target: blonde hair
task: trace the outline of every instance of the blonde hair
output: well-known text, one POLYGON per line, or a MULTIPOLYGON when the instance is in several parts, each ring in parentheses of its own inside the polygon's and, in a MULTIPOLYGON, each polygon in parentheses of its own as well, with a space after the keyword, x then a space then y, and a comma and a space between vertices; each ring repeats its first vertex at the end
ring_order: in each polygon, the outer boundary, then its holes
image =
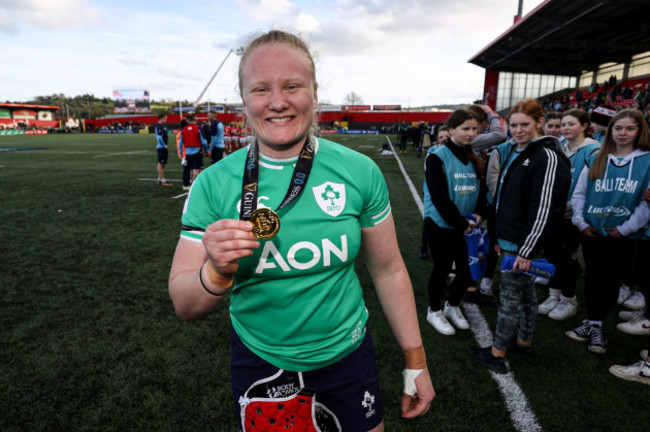
MULTIPOLYGON (((280 30, 272 30, 266 33, 254 35, 244 50, 239 64, 238 73, 240 97, 244 100, 243 87, 243 70, 245 62, 253 50, 258 47, 268 44, 286 44, 292 47, 305 56, 308 61, 314 94, 317 92, 318 86, 316 79, 315 66, 314 60, 305 42, 298 36, 291 33, 280 30)), ((318 113, 315 112, 312 121, 311 130, 315 133, 318 129, 318 113)))
POLYGON ((594 180, 601 178, 604 173, 607 162, 608 156, 616 151, 616 144, 613 138, 612 131, 616 122, 623 118, 630 118, 636 123, 639 129, 634 141, 634 148, 646 151, 650 151, 650 133, 648 125, 640 111, 635 109, 625 109, 618 112, 611 120, 608 124, 604 140, 598 153, 588 173, 589 179, 594 180))

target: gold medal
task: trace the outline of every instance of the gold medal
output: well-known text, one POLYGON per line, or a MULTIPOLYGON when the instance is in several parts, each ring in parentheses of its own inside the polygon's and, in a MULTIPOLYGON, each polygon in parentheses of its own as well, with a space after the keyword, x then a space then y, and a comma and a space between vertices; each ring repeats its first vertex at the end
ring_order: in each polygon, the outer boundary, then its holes
POLYGON ((280 219, 276 212, 269 208, 259 208, 252 212, 249 220, 253 225, 253 233, 257 238, 264 239, 269 239, 275 236, 278 232, 280 228, 280 219))

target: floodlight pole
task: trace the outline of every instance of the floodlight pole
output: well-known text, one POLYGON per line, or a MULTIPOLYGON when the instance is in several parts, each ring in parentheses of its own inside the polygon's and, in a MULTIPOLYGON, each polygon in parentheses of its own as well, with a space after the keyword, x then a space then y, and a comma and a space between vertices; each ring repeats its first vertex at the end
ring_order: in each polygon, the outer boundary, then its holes
MULTIPOLYGON (((217 75, 220 70, 225 63, 230 54, 235 50, 231 48, 228 52, 224 59, 215 72, 205 87, 196 100, 194 104, 195 107, 198 112, 198 105, 200 101, 211 84, 214 79, 217 75)), ((237 55, 241 55, 243 51, 243 47, 242 49, 241 47, 236 50, 237 55)))

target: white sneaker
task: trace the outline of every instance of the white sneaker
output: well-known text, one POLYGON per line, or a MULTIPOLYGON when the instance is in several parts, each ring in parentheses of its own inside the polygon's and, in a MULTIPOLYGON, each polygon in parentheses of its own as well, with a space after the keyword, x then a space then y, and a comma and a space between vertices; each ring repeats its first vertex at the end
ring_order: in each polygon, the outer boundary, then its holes
POLYGON ((548 285, 550 279, 538 276, 538 277, 535 278, 534 283, 540 285, 544 286, 548 285))
POLYGON ((632 294, 630 289, 627 285, 623 284, 619 287, 619 294, 617 304, 621 304, 630 297, 631 293, 632 294))
POLYGON ((640 361, 636 363, 628 366, 614 365, 609 368, 609 371, 614 375, 618 377, 626 380, 639 382, 650 385, 650 368, 645 361, 640 361))
POLYGON ((639 317, 643 316, 644 310, 636 311, 628 310, 624 310, 619 312, 618 316, 620 320, 626 321, 630 321, 639 317))
POLYGON ((642 316, 630 321, 617 324, 616 328, 620 331, 628 334, 639 335, 650 335, 650 319, 649 319, 642 316))
POLYGON ((493 280, 490 278, 483 278, 481 281, 480 288, 480 292, 485 295, 488 296, 492 296, 493 294, 493 288, 492 290, 493 284, 493 280))
POLYGON ((462 313, 459 306, 451 306, 445 301, 444 311, 444 315, 452 322, 454 326, 460 329, 469 329, 470 325, 462 313))
POLYGON ((577 301, 575 296, 572 298, 568 298, 560 295, 560 301, 557 306, 548 313, 548 317, 555 320, 564 320, 571 317, 575 316, 577 312, 577 301))
POLYGON ((448 321, 444 314, 443 310, 439 310, 434 313, 429 307, 427 310, 427 321, 440 333, 446 335, 455 335, 455 330, 448 321))
POLYGON ((623 302, 623 306, 635 310, 641 310, 645 308, 645 299, 644 295, 640 292, 636 290, 629 298, 623 302))
POLYGON ((551 288, 549 291, 549 297, 545 301, 538 305, 538 313, 541 315, 546 315, 558 305, 560 301, 561 290, 551 288))

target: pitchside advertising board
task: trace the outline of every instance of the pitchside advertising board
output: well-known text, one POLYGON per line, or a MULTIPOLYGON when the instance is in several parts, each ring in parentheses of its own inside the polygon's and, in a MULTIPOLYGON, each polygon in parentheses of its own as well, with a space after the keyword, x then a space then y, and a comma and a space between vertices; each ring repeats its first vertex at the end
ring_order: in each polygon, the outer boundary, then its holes
POLYGON ((178 112, 187 113, 193 113, 196 111, 196 107, 192 106, 183 106, 181 107, 176 106, 172 107, 172 113, 180 113, 178 112))
POLYGON ((401 110, 401 105, 373 105, 372 109, 375 111, 388 111, 401 110))
POLYGON ((121 89, 123 90, 113 90, 114 113, 151 113, 150 104, 150 95, 148 90, 121 89))
POLYGON ((0 135, 45 135, 49 132, 46 130, 34 130, 14 129, 0 129, 0 135))

